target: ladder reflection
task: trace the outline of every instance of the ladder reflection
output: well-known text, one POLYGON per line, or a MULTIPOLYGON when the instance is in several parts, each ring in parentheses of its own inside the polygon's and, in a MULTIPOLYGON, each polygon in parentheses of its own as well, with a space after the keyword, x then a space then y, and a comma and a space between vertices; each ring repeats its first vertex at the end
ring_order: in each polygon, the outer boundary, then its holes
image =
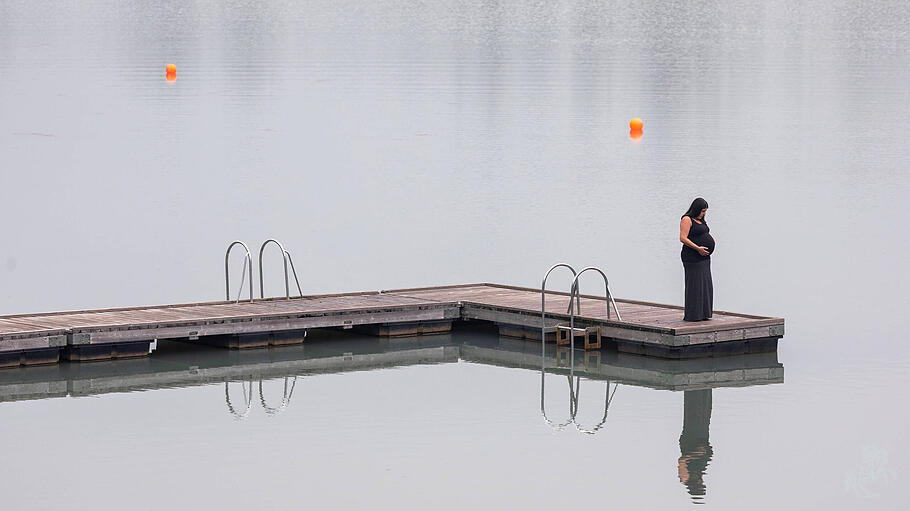
POLYGON ((574 374, 574 357, 569 356, 570 362, 569 374, 565 375, 568 386, 568 418, 563 422, 556 422, 549 418, 546 411, 546 395, 545 391, 547 370, 546 364, 547 358, 544 353, 541 358, 540 410, 545 423, 554 429, 561 431, 570 425, 574 425, 577 430, 586 434, 594 434, 605 426, 607 419, 610 405, 619 385, 608 380, 605 381, 603 414, 599 422, 589 428, 582 426, 577 419, 579 408, 579 404, 581 377, 574 374))
POLYGON ((259 404, 268 417, 277 416, 290 407, 298 377, 430 364, 450 364, 462 361, 485 365, 540 371, 540 413, 546 426, 561 431, 571 426, 580 433, 592 435, 605 430, 616 391, 622 385, 683 393, 683 419, 676 462, 677 476, 694 502, 700 502, 706 494, 705 473, 715 454, 709 438, 713 388, 735 388, 784 383, 784 369, 775 352, 686 360, 671 360, 622 353, 607 349, 572 354, 568 348, 473 332, 468 332, 397 341, 353 336, 346 338, 332 337, 329 343, 311 340, 304 345, 261 350, 233 351, 172 343, 161 346, 151 358, 0 370, 0 402, 40 399, 208 385, 224 385, 224 400, 229 416, 239 421, 253 415, 256 386, 259 404), (567 403, 560 413, 554 411, 563 404, 547 403, 548 382, 551 400, 561 397, 553 393, 566 391, 567 403), (584 404, 581 397, 583 388, 586 396, 598 396, 584 404), (269 382, 282 382, 279 401, 277 383, 268 390, 269 382), (580 420, 585 413, 590 419, 580 420))
MULTIPOLYGON (((246 418, 250 413, 252 409, 253 395, 253 380, 235 382, 225 381, 225 401, 229 413, 239 420, 246 418), (230 395, 230 383, 240 383, 243 400, 243 412, 239 411, 232 403, 230 395)), ((264 396, 263 383, 262 379, 258 380, 259 399, 262 407, 266 414, 271 415, 276 415, 286 410, 290 403, 291 398, 297 382, 297 375, 289 377, 284 377, 283 394, 280 404, 276 407, 268 405, 264 396)))

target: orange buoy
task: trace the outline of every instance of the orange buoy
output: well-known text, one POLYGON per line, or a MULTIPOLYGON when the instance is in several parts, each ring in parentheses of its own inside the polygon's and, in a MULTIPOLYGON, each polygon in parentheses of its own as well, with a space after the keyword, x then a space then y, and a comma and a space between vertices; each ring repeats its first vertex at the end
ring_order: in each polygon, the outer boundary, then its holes
POLYGON ((176 78, 176 73, 177 69, 175 64, 167 64, 166 67, 166 79, 169 81, 174 81, 176 78))
POLYGON ((642 131, 643 127, 643 123, 641 119, 639 118, 632 118, 629 123, 631 132, 632 131, 642 131))

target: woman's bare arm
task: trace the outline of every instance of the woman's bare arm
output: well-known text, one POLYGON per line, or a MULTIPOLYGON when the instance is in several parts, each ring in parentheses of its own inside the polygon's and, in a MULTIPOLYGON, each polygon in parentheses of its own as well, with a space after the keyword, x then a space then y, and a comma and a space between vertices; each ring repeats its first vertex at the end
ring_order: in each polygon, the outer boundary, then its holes
POLYGON ((681 243, 697 251, 700 255, 705 256, 709 255, 708 249, 697 245, 688 238, 688 236, 692 223, 691 217, 686 216, 681 219, 680 228, 680 235, 679 239, 681 243))

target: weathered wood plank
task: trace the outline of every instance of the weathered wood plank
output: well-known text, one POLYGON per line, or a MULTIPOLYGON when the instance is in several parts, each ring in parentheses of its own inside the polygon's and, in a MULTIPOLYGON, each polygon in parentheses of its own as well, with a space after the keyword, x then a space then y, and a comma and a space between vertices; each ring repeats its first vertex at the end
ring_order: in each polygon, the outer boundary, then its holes
MULTIPOLYGON (((274 299, 234 302, 216 302, 0 316, 0 341, 18 341, 22 347, 41 342, 26 340, 52 334, 71 336, 74 343, 127 341, 147 339, 267 332, 336 326, 460 319, 475 319, 532 328, 540 326, 540 292, 536 289, 494 284, 470 284, 376 292, 365 292, 316 295, 290 299, 274 299)), ((682 321, 682 307, 631 300, 616 299, 623 320, 619 321, 612 307, 608 318, 605 298, 594 295, 582 295, 580 313, 576 316, 579 326, 598 326, 604 336, 631 341, 674 347, 680 347, 783 336, 784 319, 716 311, 711 321, 692 323, 682 321)), ((547 291, 547 326, 567 321, 568 292, 547 291)))

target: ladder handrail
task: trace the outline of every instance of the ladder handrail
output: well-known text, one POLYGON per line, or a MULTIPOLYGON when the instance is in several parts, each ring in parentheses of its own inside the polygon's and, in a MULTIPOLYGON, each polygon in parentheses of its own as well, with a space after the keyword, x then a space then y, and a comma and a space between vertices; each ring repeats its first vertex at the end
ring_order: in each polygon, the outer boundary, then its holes
MULTIPOLYGON (((606 305, 607 319, 610 319, 610 303, 613 303, 613 308, 616 312, 618 320, 622 321, 621 315, 618 310, 610 292, 607 277, 603 271, 596 267, 587 267, 578 272, 578 273, 575 277, 570 293, 570 302, 572 294, 579 298, 578 281, 581 275, 588 271, 595 271, 601 275, 604 281, 606 294, 605 299, 606 305)), ((574 331, 575 310, 570 310, 570 328, 574 331)), ((574 335, 570 335, 571 347, 574 351, 574 335)))
POLYGON ((289 263, 298 289, 299 297, 303 298, 302 291, 296 271, 291 255, 288 251, 285 251, 285 254, 289 263))
POLYGON ((271 238, 269 238, 261 245, 259 253, 260 284, 260 297, 264 299, 264 291, 263 268, 262 260, 265 247, 270 243, 276 243, 281 250, 283 259, 286 288, 286 298, 290 300, 289 290, 288 273, 287 252, 283 245, 278 240, 271 238))
MULTIPOLYGON (((577 277, 578 274, 572 266, 565 263, 557 263, 549 268, 545 274, 542 281, 541 292, 541 331, 542 337, 541 341, 543 346, 545 347, 546 330, 545 319, 545 305, 546 283, 551 272, 556 269, 562 267, 569 269, 572 273, 573 277, 577 277)), ((569 305, 567 312, 568 313, 573 309, 572 298, 570 294, 569 305)), ((577 307, 580 311, 580 294, 577 298, 577 307)), ((573 286, 576 284, 573 280, 573 286)))
MULTIPOLYGON (((619 320, 622 321, 621 316, 610 293, 609 289, 608 280, 604 272, 600 269, 596 267, 587 267, 579 271, 576 275, 570 290, 570 304, 572 296, 580 297, 578 286, 578 282, 581 275, 588 271, 596 271, 602 276, 605 286, 607 319, 610 319, 610 304, 611 302, 619 320)), ((575 310, 570 310, 570 364, 574 370, 574 347, 575 339, 574 330, 575 310)))
POLYGON ((226 295, 226 300, 231 301, 229 282, 229 255, 234 246, 239 244, 244 248, 246 253, 244 257, 244 267, 241 272, 242 278, 238 294, 237 302, 239 303, 243 287, 243 280, 245 277, 245 270, 249 264, 249 293, 250 301, 253 302, 253 285, 252 262, 251 253, 248 247, 243 241, 235 240, 227 248, 225 256, 225 273, 226 295))
POLYGON ((576 297, 580 298, 578 286, 578 280, 582 274, 588 271, 595 271, 601 275, 605 284, 605 290, 607 302, 606 307, 607 315, 607 319, 610 319, 610 311, 609 304, 613 303, 613 308, 617 315, 618 320, 622 321, 621 315, 609 290, 608 280, 606 275, 600 268, 591 266, 592 267, 587 267, 578 272, 573 283, 570 293, 576 295, 576 297))
MULTIPOLYGON (((260 297, 264 299, 264 291, 263 268, 262 260, 265 247, 270 243, 274 243, 278 246, 282 253, 284 268, 286 291, 286 299, 290 300, 288 265, 290 258, 290 254, 280 242, 274 238, 270 238, 263 242, 260 248, 259 255, 260 279, 260 297)), ((291 260, 291 265, 300 296, 302 299, 302 290, 295 270, 293 266, 293 261, 291 260)))
MULTIPOLYGON (((545 373, 546 349, 546 333, 545 310, 546 283, 550 274, 557 268, 566 268, 571 271, 574 278, 577 278, 577 272, 572 266, 566 263, 557 263, 550 267, 545 274, 542 280, 541 291, 541 345, 542 351, 541 396, 541 412, 546 423, 550 426, 560 430, 574 421, 574 415, 571 400, 569 409, 570 413, 568 422, 563 423, 554 423, 547 415, 545 409, 544 387, 545 373)), ((571 392, 571 376, 574 370, 574 356, 573 362, 570 368, 569 384, 571 392)), ((567 312, 571 311, 573 307, 572 297, 570 293, 568 309, 567 312)), ((580 296, 577 296, 577 308, 580 309, 580 296)), ((573 286, 575 285, 575 281, 573 281, 573 286)))

